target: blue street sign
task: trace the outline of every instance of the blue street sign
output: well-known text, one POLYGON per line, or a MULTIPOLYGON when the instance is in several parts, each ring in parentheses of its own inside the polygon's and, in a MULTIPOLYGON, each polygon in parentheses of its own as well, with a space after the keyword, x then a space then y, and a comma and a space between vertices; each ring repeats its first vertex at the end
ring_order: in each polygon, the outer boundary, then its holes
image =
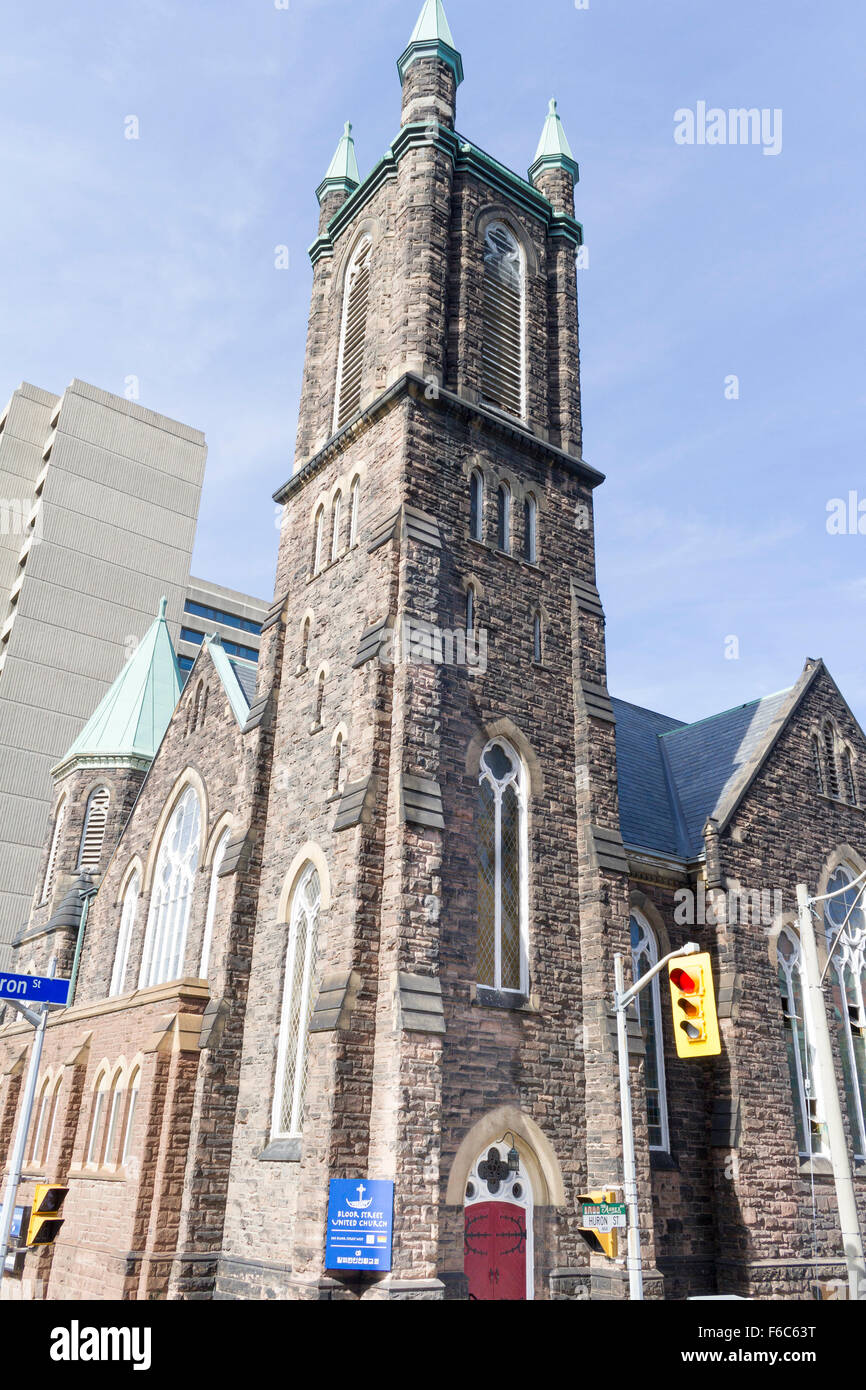
POLYGON ((69 980, 56 978, 12 974, 0 972, 0 1004, 4 998, 13 998, 21 1001, 66 1004, 69 990, 69 980))
POLYGON ((335 1271, 388 1271, 391 1267, 394 1182, 386 1180, 354 1180, 332 1179, 329 1185, 329 1198, 326 1252, 326 1268, 335 1271))

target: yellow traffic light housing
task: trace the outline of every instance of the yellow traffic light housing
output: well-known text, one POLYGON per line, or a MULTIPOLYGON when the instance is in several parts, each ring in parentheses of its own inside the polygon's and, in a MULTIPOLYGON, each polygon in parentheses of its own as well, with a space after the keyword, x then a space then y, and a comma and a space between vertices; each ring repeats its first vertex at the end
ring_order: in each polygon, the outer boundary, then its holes
POLYGON ((673 958, 667 963, 672 1005, 674 1035, 678 1057, 696 1057, 718 1055, 721 1051, 721 1045, 716 1008, 710 956, 707 951, 673 958))
POLYGON ((54 1242, 64 1221, 60 1213, 69 1188, 59 1184, 36 1184, 32 1209, 29 1222, 26 1241, 26 1246, 43 1246, 54 1242))
MULTIPOLYGON (((617 1227, 607 1232, 602 1232, 590 1227, 579 1226, 584 1238, 592 1249, 603 1253, 610 1258, 616 1258, 618 1251, 618 1238, 617 1227)), ((588 1193, 578 1195, 577 1200, 578 1207, 582 1210, 583 1205, 612 1204, 616 1202, 616 1194, 614 1190, 595 1190, 588 1193)))

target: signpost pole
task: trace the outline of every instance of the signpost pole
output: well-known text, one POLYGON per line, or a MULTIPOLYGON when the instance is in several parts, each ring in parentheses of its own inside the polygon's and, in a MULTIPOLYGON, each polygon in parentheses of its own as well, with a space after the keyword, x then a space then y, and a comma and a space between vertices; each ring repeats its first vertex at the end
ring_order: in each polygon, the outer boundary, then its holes
POLYGON ((42 1005, 41 1014, 37 1023, 25 1085, 23 1100, 6 1183, 0 1220, 0 1282, 4 1277, 7 1252, 14 1211, 24 1158, 27 1136, 29 1131, 45 1032, 49 1011, 47 1005, 42 1005))
POLYGON ((634 1140, 629 1061, 628 1054, 626 1008, 621 1002, 625 991, 623 956, 617 953, 614 958, 618 1062, 624 1174, 624 1194, 628 1210, 627 1241, 627 1262, 630 1300, 643 1300, 643 1284, 638 1217, 636 1166, 634 1140))

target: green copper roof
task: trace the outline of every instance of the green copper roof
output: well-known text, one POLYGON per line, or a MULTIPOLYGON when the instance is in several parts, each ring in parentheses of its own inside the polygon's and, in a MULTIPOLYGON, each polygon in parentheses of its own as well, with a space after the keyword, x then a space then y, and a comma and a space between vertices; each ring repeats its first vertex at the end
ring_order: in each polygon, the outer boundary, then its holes
POLYGON ((158 615, 136 650, 54 772, 55 776, 77 760, 110 765, 123 765, 130 761, 136 764, 152 761, 167 728, 177 703, 182 686, 181 675, 165 618, 166 599, 162 598, 158 615))
POLYGON ((397 62, 401 83, 405 77, 405 73, 412 62, 421 57, 437 56, 449 65, 455 73, 457 85, 463 81, 463 69, 461 56, 454 46, 454 42, 441 0, 425 0, 407 47, 397 62))
POLYGON ((550 99, 548 112, 533 162, 529 169, 530 179, 543 168, 554 167, 566 168, 571 173, 576 181, 578 177, 578 165, 574 159, 560 118, 557 111, 556 99, 550 99))
POLYGON ((351 134, 352 124, 347 121, 333 157, 323 180, 315 192, 320 203, 325 192, 336 189, 350 193, 360 184, 360 178, 353 139, 351 134))

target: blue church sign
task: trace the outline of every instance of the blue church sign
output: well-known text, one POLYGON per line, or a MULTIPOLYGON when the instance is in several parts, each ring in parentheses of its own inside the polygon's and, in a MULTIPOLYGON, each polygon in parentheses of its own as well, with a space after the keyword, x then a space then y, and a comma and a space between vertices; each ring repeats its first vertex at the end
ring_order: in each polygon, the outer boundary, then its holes
POLYGON ((326 1268, 335 1271, 389 1271, 391 1266, 394 1182, 387 1180, 332 1179, 330 1183, 326 1251, 326 1268))

